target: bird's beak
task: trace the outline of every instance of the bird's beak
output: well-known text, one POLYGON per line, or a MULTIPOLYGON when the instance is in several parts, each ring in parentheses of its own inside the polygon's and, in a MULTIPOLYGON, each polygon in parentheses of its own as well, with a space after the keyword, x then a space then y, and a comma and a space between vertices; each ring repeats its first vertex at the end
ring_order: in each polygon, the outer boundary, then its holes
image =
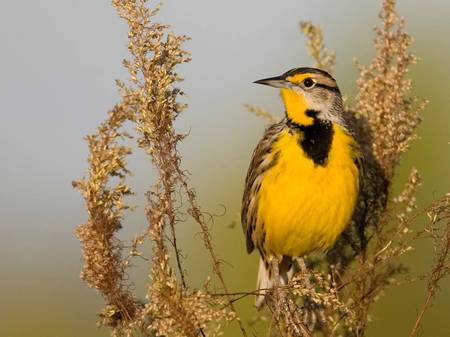
POLYGON ((284 76, 278 76, 274 77, 258 80, 252 83, 266 85, 277 88, 286 88, 291 86, 291 84, 290 82, 286 80, 284 76))

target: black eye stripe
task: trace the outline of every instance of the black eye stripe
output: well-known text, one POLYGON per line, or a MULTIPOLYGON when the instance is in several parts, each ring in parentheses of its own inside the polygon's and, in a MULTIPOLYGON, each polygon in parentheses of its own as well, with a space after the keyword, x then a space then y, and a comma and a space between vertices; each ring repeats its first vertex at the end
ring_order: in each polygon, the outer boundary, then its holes
POLYGON ((320 87, 337 93, 340 93, 339 89, 336 87, 332 87, 324 84, 318 83, 316 83, 316 87, 320 87))

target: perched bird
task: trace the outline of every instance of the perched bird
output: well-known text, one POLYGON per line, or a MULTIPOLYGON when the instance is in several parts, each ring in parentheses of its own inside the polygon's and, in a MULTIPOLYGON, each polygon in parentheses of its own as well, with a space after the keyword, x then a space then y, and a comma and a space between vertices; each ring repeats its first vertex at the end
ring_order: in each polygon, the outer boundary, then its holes
POLYGON ((269 127, 254 151, 246 178, 241 217, 243 229, 246 236, 247 250, 250 254, 257 247, 261 256, 257 284, 260 291, 255 303, 259 307, 264 301, 264 290, 272 287, 274 283, 270 262, 272 257, 276 257, 279 262, 280 281, 285 285, 290 277, 295 259, 315 251, 328 251, 349 223, 355 208, 359 191, 360 162, 361 156, 357 142, 348 129, 344 120, 342 99, 340 91, 333 77, 323 70, 312 68, 297 68, 288 71, 280 76, 259 80, 253 83, 266 85, 280 89, 282 99, 285 109, 285 118, 269 127))

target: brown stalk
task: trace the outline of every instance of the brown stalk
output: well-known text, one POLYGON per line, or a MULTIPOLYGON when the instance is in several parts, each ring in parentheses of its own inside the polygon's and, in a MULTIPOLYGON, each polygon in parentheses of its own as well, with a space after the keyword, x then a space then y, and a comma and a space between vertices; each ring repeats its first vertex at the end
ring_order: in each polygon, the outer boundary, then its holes
POLYGON ((428 277, 427 284, 427 291, 426 298, 418 313, 409 337, 416 337, 421 326, 424 315, 431 306, 434 298, 439 289, 439 285, 444 278, 450 275, 450 193, 447 193, 442 199, 436 202, 426 211, 429 218, 429 223, 423 232, 419 233, 419 237, 431 238, 433 241, 435 262, 428 277), (436 226, 441 223, 439 227, 436 226))

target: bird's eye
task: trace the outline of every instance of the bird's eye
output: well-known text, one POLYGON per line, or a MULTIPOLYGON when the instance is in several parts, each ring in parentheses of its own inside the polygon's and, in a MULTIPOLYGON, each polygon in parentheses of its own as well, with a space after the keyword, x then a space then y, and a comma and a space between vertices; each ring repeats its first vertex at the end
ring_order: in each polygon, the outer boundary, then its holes
POLYGON ((306 78, 303 82, 303 85, 307 88, 311 88, 315 85, 315 81, 314 80, 310 78, 306 78))

